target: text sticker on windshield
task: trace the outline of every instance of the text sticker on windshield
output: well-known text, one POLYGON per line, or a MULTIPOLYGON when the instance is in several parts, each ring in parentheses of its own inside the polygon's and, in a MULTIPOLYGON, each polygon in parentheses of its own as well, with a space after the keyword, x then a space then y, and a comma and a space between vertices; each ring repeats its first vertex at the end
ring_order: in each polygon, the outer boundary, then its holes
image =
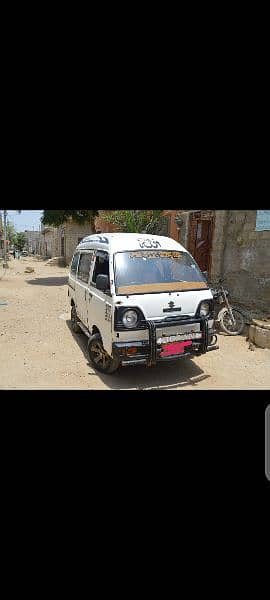
POLYGON ((152 258, 156 259, 163 258, 180 259, 181 255, 177 252, 165 251, 158 251, 154 252, 148 251, 142 252, 144 251, 136 251, 138 252, 133 252, 130 254, 130 258, 152 258))

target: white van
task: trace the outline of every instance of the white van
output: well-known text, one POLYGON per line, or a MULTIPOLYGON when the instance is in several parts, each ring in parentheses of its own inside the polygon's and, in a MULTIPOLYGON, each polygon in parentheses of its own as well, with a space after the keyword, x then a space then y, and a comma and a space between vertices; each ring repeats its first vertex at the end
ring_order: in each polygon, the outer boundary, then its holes
POLYGON ((185 248, 171 238, 153 235, 113 233, 115 234, 91 235, 83 239, 77 248, 72 261, 69 279, 69 295, 71 303, 71 319, 74 333, 84 332, 89 338, 88 347, 90 359, 94 367, 103 373, 113 373, 121 366, 143 364, 147 366, 170 360, 180 359, 186 356, 195 356, 217 348, 213 317, 213 298, 204 276, 190 254, 185 248))

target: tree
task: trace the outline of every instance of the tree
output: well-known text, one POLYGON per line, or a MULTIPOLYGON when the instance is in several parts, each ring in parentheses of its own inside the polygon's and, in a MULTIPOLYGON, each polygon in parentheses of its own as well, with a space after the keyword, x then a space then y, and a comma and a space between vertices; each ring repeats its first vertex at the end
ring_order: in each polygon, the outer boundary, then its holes
POLYGON ((71 220, 79 224, 90 223, 93 228, 95 218, 98 214, 98 210, 44 210, 43 212, 42 223, 45 225, 50 225, 56 227, 58 227, 66 222, 71 220))
POLYGON ((11 245, 15 245, 16 241, 17 234, 15 229, 14 225, 8 222, 7 225, 7 238, 9 241, 11 245))
POLYGON ((27 241, 25 234, 23 232, 19 232, 18 234, 17 232, 15 244, 17 248, 21 251, 22 251, 27 241))
POLYGON ((117 210, 109 212, 103 211, 99 211, 101 218, 117 226, 120 232, 135 233, 140 233, 159 234, 161 231, 164 224, 162 214, 163 210, 117 210))

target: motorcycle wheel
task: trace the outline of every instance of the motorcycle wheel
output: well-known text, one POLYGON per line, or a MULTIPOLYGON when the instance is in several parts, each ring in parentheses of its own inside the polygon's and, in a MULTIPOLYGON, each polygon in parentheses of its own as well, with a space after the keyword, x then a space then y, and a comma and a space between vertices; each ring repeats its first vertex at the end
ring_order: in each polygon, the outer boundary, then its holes
POLYGON ((243 332, 245 325, 245 321, 243 316, 241 312, 236 309, 232 308, 232 312, 235 320, 235 326, 230 316, 228 309, 226 307, 221 310, 219 314, 219 318, 220 326, 223 331, 229 335, 234 336, 239 335, 243 332))

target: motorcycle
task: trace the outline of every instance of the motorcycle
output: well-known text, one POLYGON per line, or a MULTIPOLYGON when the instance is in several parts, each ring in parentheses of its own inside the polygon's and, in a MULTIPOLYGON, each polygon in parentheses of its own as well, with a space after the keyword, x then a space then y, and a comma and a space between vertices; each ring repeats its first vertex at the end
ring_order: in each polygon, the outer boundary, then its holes
POLYGON ((217 288, 210 288, 214 299, 214 308, 215 322, 220 328, 224 332, 229 335, 234 336, 239 335, 243 332, 245 325, 245 319, 241 311, 230 304, 229 299, 229 294, 228 290, 225 290, 222 284, 224 283, 225 279, 219 279, 217 288))

